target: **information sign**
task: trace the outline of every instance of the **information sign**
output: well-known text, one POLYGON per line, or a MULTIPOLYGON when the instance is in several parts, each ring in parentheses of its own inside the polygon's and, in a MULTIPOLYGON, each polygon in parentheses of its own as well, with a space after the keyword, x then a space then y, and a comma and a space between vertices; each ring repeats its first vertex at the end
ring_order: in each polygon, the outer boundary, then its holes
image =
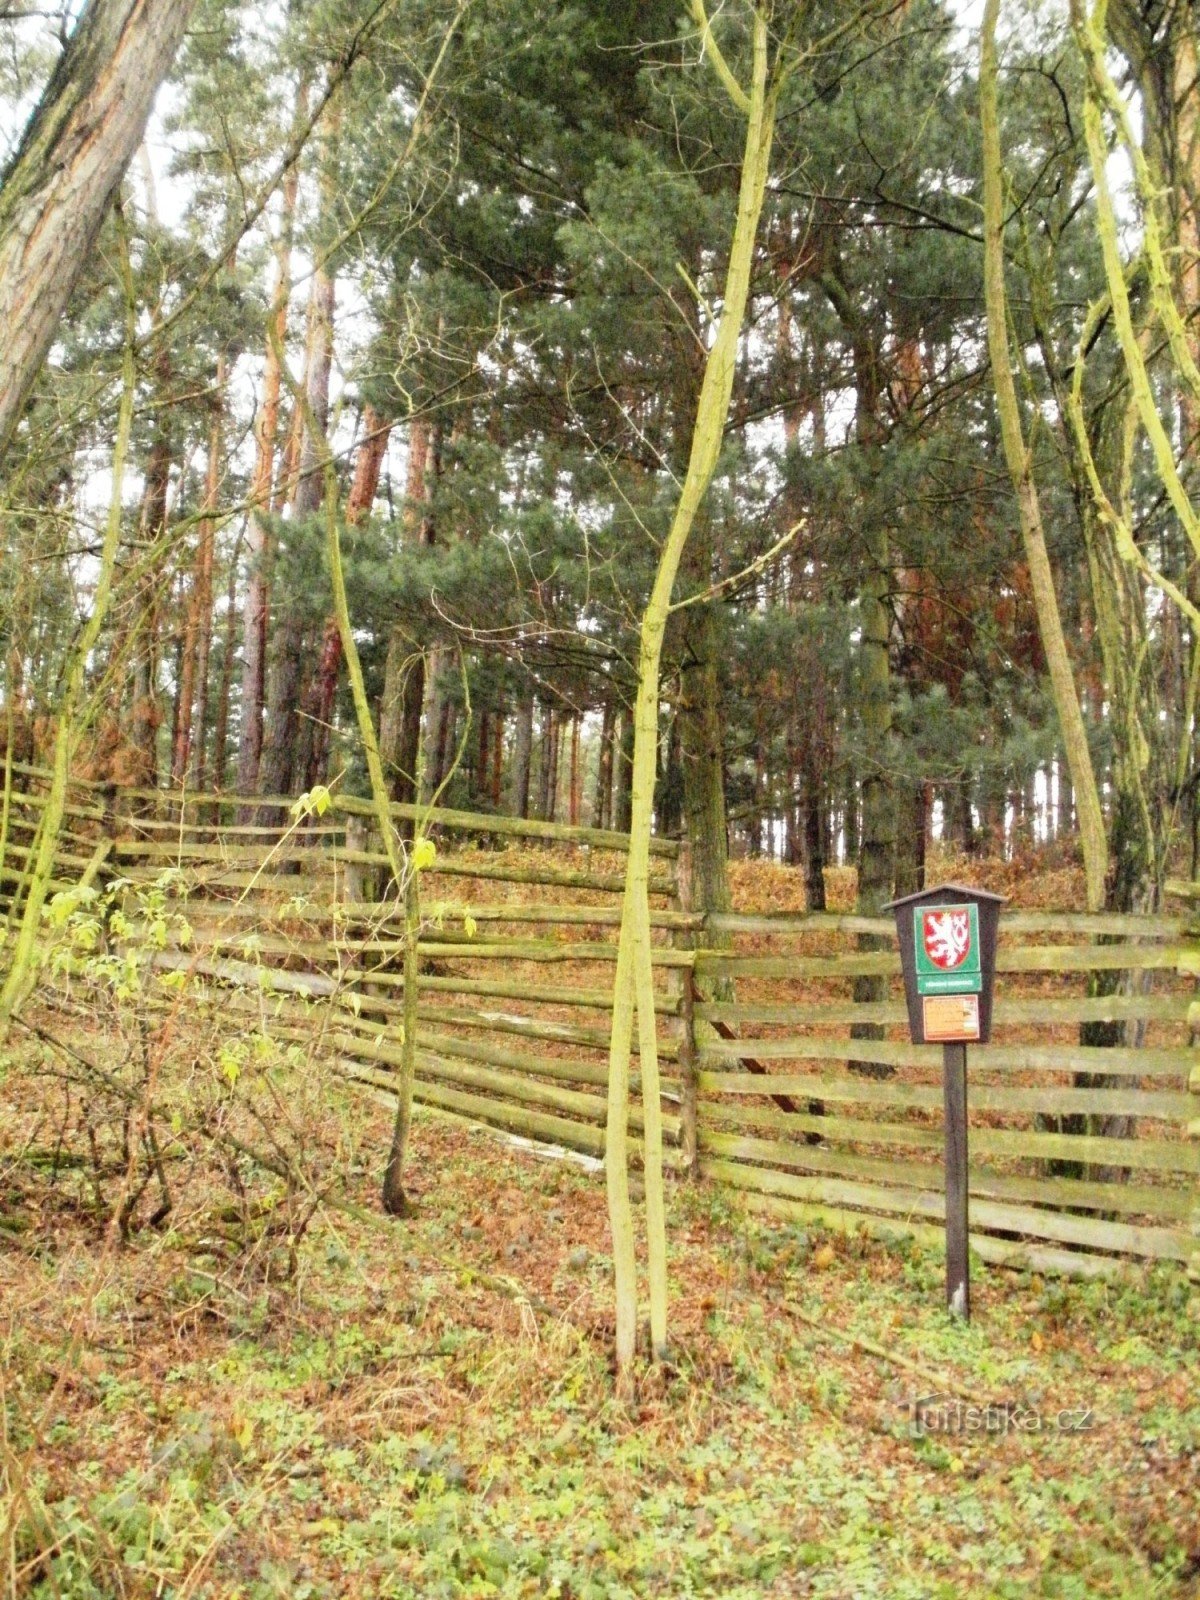
POLYGON ((939 995, 979 994, 983 987, 978 908, 975 903, 962 904, 920 905, 912 907, 917 993, 922 996, 939 995))

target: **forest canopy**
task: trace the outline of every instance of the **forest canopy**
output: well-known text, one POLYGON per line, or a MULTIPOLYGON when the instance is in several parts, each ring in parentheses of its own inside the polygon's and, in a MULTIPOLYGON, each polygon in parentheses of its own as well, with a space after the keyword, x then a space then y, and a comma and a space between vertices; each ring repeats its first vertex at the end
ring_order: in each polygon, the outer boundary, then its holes
MULTIPOLYGON (((94 616, 74 719, 78 771, 131 781, 293 795, 333 776, 358 791, 367 781, 325 563, 329 495, 340 529, 349 609, 391 795, 601 825, 628 825, 639 624, 682 481, 723 287, 737 195, 753 7, 727 7, 703 26, 679 5, 203 1, 171 11, 182 45, 161 36, 138 81, 166 77, 140 146, 131 123, 122 177, 105 174, 94 239, 50 271, 64 308, 3 457, 4 700, 9 752, 48 759, 81 620, 94 616), (122 401, 130 407, 111 562, 111 603, 95 616, 122 401)), ((1187 6, 987 6, 984 78, 975 19, 936 0, 763 8, 773 52, 788 55, 720 459, 683 556, 662 656, 653 826, 693 839, 697 895, 718 906, 727 850, 802 864, 817 907, 826 864, 857 864, 863 909, 920 883, 929 838, 971 850, 1081 835, 1090 886, 1114 909, 1152 904, 1169 854, 1195 835, 1196 524, 1192 479, 1196 398, 1195 34, 1187 6)), ((0 218, 0 251, 19 234, 51 139, 121 7, 93 0, 68 43, 36 9, 8 18, 3 92, 13 131, 41 96, 38 115, 12 150, 0 218)))

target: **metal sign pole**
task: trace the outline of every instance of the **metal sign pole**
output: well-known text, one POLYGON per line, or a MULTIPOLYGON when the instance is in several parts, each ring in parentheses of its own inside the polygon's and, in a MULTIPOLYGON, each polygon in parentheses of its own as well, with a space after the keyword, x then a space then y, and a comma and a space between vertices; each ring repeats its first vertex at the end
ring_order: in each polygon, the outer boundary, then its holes
POLYGON ((951 1314, 970 1321, 969 1257, 968 1253, 969 1207, 967 1108, 967 1046, 963 1043, 945 1043, 943 1047, 944 1113, 945 1248, 946 1252, 946 1304, 951 1314))

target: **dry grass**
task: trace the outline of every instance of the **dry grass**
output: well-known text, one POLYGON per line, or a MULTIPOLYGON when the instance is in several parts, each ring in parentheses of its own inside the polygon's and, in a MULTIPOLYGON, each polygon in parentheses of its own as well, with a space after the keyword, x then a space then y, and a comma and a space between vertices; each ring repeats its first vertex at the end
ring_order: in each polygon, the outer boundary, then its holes
POLYGON ((482 1131, 419 1115, 414 1148, 415 1220, 398 1224, 373 1215, 377 1154, 386 1147, 387 1110, 331 1093, 310 1137, 315 1168, 336 1160, 351 1122, 357 1137, 339 1195, 369 1212, 360 1220, 323 1205, 292 1255, 262 1227, 282 1190, 247 1170, 255 1215, 230 1222, 228 1187, 215 1168, 197 1165, 183 1224, 106 1248, 106 1218, 76 1172, 11 1184, 0 1279, 4 1363, 7 1592, 51 1596, 627 1596, 951 1595, 1186 1596, 1200 1571, 1194 1508, 1200 1489, 1200 1414, 1193 1387, 1196 1322, 1166 1279, 1147 1280, 1142 1290, 1057 1289, 996 1274, 982 1281, 970 1330, 948 1324, 940 1309, 939 1264, 917 1252, 758 1226, 690 1184, 671 1189, 673 1366, 644 1372, 636 1404, 624 1410, 612 1400, 610 1274, 603 1189, 594 1174, 509 1149, 482 1131), (1020 1401, 1044 1417, 1090 1406, 1090 1430, 916 1438, 909 1408, 924 1382, 789 1315, 793 1303, 831 1328, 867 1334, 985 1401, 1020 1401))

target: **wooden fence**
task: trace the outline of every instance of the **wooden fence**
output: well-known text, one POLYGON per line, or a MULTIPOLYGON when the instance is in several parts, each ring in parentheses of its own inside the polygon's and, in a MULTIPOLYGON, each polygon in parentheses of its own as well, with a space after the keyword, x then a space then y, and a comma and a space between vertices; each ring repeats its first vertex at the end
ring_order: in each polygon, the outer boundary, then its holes
MULTIPOLYGON (((969 1048, 971 1244, 985 1260, 1081 1273, 1107 1272, 1113 1253, 1188 1263, 1200 1271, 1200 1065, 1191 1041, 1193 975, 1200 972, 1200 951, 1186 917, 1120 917, 1016 912, 1001 917, 993 1043, 969 1048), (1081 1046, 1080 1023, 1119 1024, 1141 1036, 1137 1045, 1081 1046), (1096 994, 1106 975, 1123 975, 1117 994, 1096 994)), ((849 916, 710 917, 707 931, 724 935, 733 948, 697 951, 693 980, 702 991, 733 980, 737 998, 696 1001, 699 1171, 742 1192, 752 1208, 802 1219, 940 1239, 942 1115, 941 1048, 909 1043, 893 923, 849 916), (883 979, 887 998, 855 1001, 854 979, 883 979), (859 950, 864 935, 889 948, 859 950)))
MULTIPOLYGON (((603 1154, 609 1014, 627 835, 528 820, 422 808, 420 816, 438 853, 421 875, 416 1100, 529 1137, 599 1156, 603 1154)), ((158 963, 229 987, 231 1007, 257 1011, 267 994, 271 1031, 282 1039, 308 1039, 320 1028, 324 1046, 348 1076, 377 1089, 389 1090, 401 1055, 404 927, 403 905, 379 897, 388 865, 368 802, 336 795, 327 813, 297 825, 287 797, 234 798, 76 783, 57 861, 59 888, 89 869, 143 884, 181 876, 193 941, 158 955, 158 963)), ((692 952, 674 947, 681 931, 699 923, 679 911, 675 876, 678 844, 654 841, 651 879, 667 1160, 681 1163, 680 999, 692 952)), ((24 768, 12 803, 3 884, 19 889, 45 787, 44 776, 24 768)), ((397 822, 412 825, 418 811, 396 806, 397 822)), ((635 1107, 630 1123, 636 1149, 642 1117, 635 1107)))
MULTIPOLYGON (((699 916, 682 908, 679 845, 653 841, 652 916, 667 1159, 739 1194, 748 1207, 788 1218, 941 1240, 941 1050, 908 1043, 892 923, 846 916, 699 916), (887 998, 854 999, 855 979, 876 978, 887 998)), ((1192 1046, 1200 939, 1188 914, 1133 918, 1017 912, 1002 917, 994 1043, 970 1049, 972 1244, 983 1259, 1071 1273, 1110 1273, 1126 1257, 1186 1263, 1200 1275, 1200 1051, 1192 1046), (1078 1043, 1081 1023, 1121 1025, 1136 1041, 1095 1047, 1078 1043)), ((424 814, 438 854, 421 876, 416 1099, 536 1140, 602 1156, 612 975, 627 836, 607 831, 442 810, 424 814)), ((315 1029, 341 1071, 373 1091, 389 1090, 401 1055, 403 909, 379 893, 387 865, 367 802, 338 796, 323 817, 295 823, 286 797, 231 798, 75 783, 56 863, 59 887, 89 875, 155 883, 167 871, 184 886, 194 942, 157 958, 227 988, 231 1008, 263 1009, 280 1039, 311 1039, 315 1029)), ((14 915, 44 798, 45 774, 21 768, 1 829, 0 885, 14 915)), ((415 810, 393 807, 399 825, 412 826, 415 810)))

